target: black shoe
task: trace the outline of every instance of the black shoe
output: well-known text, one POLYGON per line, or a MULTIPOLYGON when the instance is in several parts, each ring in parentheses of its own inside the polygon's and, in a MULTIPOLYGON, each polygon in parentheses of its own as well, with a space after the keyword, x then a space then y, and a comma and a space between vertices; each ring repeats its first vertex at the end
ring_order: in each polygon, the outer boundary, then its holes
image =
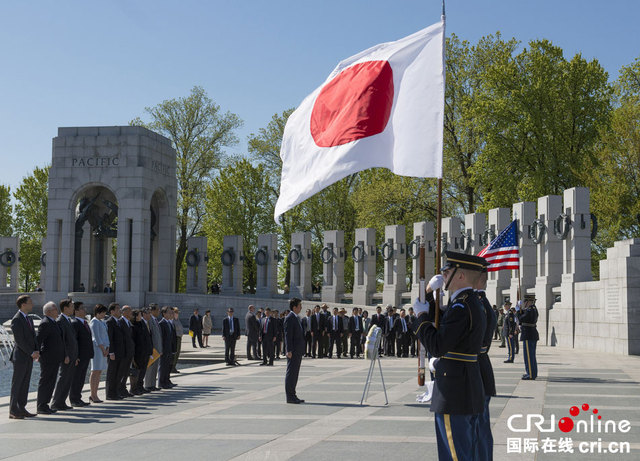
POLYGON ((38 414, 51 415, 56 413, 56 410, 54 410, 47 406, 44 407, 36 409, 38 414))
POLYGON ((305 400, 303 399, 299 399, 299 398, 297 399, 299 404, 304 403, 305 403, 305 400))
POLYGON ((18 414, 10 413, 9 419, 22 419, 26 418, 21 414, 18 414))
POLYGON ((155 387, 155 386, 150 389, 153 391, 160 391, 161 389, 157 387, 155 387))
POLYGON ((23 416, 28 418, 32 417, 36 417, 37 415, 38 414, 31 413, 25 410, 23 413, 23 416))
POLYGON ((144 387, 143 390, 144 393, 149 393, 153 392, 153 388, 150 388, 144 387))
POLYGON ((288 404, 298 404, 303 403, 299 400, 301 399, 287 399, 286 402, 288 404))
POLYGON ((512 360, 506 360, 502 363, 514 363, 514 361, 512 360))
POLYGON ((268 367, 269 366, 274 366, 274 364, 273 363, 269 363, 268 367))
POLYGON ((108 396, 107 395, 106 400, 112 401, 116 401, 123 400, 123 398, 119 396, 108 396))
POLYGON ((76 402, 71 402, 71 406, 74 407, 84 407, 89 405, 89 403, 85 402, 81 400, 76 402))
POLYGON ((51 406, 51 409, 57 411, 65 411, 73 409, 74 408, 66 405, 63 406, 51 406))
POLYGON ((259 364, 260 366, 264 366, 268 364, 264 362, 259 364))
POLYGON ((506 346, 504 345, 501 345, 497 347, 501 348, 506 348, 506 346))
POLYGON ((530 376, 529 376, 525 374, 524 376, 523 374, 521 379, 524 380, 531 380, 530 376))

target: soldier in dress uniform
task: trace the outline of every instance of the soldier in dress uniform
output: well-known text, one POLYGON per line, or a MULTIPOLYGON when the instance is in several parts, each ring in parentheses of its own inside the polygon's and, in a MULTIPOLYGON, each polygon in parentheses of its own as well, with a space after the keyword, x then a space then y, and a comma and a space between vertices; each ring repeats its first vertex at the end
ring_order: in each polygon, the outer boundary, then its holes
POLYGON ((478 460, 493 460, 493 440, 490 421, 489 405, 491 397, 496 395, 495 380, 491 362, 488 353, 492 342, 492 338, 496 330, 497 319, 494 310, 486 297, 487 274, 486 270, 479 276, 475 286, 479 299, 483 306, 487 324, 481 350, 478 359, 485 395, 485 404, 483 413, 481 413, 478 423, 478 460))
POLYGON ((505 302, 505 313, 503 321, 503 328, 502 332, 507 344, 508 354, 507 360, 504 361, 504 363, 514 363, 515 345, 515 333, 517 325, 516 326, 515 316, 511 309, 511 302, 505 302))
POLYGON ((536 300, 534 295, 525 295, 523 308, 519 311, 518 318, 520 323, 521 333, 521 337, 523 344, 525 369, 526 373, 522 377, 523 380, 535 380, 537 376, 536 344, 539 339, 539 335, 536 326, 538 318, 538 311, 535 305, 536 300))
POLYGON ((432 291, 428 297, 428 303, 423 304, 418 301, 413 306, 418 317, 416 335, 432 356, 439 358, 434 362, 435 378, 431 409, 435 414, 436 434, 439 460, 477 460, 478 433, 477 428, 479 415, 484 411, 485 398, 478 358, 481 351, 487 323, 483 307, 473 288, 479 275, 487 265, 486 260, 476 256, 446 251, 447 262, 441 270, 443 276, 435 276, 429 283, 430 290, 441 288, 445 282, 445 289, 451 293, 450 300, 444 311, 438 329, 434 326, 435 308, 432 291))

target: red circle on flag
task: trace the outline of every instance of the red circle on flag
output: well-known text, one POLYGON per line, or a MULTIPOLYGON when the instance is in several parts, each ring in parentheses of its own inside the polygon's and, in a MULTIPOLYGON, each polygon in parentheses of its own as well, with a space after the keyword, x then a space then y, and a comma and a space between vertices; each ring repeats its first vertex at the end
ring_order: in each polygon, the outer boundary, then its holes
POLYGON ((369 61, 351 66, 340 73, 323 88, 316 99, 311 115, 310 128, 315 144, 321 147, 332 147, 341 145, 380 133, 385 129, 390 117, 394 93, 392 68, 387 61, 369 61))

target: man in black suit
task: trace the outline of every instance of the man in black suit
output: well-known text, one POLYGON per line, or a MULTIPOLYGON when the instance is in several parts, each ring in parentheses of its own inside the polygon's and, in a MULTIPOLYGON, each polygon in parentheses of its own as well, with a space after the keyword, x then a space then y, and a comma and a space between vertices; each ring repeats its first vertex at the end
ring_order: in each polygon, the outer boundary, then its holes
POLYGON ((65 352, 62 332, 55 319, 59 313, 56 304, 50 300, 43 307, 43 313, 44 317, 39 326, 36 338, 38 349, 40 353, 40 376, 37 397, 37 414, 52 414, 56 412, 48 406, 53 394, 57 376, 60 365, 65 357, 65 352))
POLYGON ((163 317, 159 324, 161 330, 163 347, 163 353, 160 358, 159 375, 159 384, 161 389, 168 389, 177 386, 169 380, 173 361, 173 355, 176 351, 177 347, 176 346, 177 337, 173 323, 174 313, 172 308, 168 306, 164 306, 161 311, 163 317))
POLYGON ((90 404, 82 400, 81 396, 86 377, 88 366, 94 355, 92 336, 88 322, 86 320, 86 311, 82 302, 74 302, 75 312, 75 317, 71 322, 75 332, 78 345, 78 364, 75 371, 71 385, 69 395, 70 402, 73 407, 82 407, 90 404))
POLYGON ((65 403, 69 394, 76 368, 79 362, 78 355, 78 344, 75 331, 71 323, 72 317, 75 312, 74 303, 69 299, 65 299, 60 302, 61 313, 56 321, 62 331, 64 344, 65 354, 64 359, 60 366, 59 378, 54 391, 51 408, 56 411, 73 409, 65 403))
POLYGON ((251 304, 245 317, 245 330, 247 338, 247 344, 246 351, 248 360, 258 360, 258 338, 260 327, 260 325, 255 315, 255 307, 251 304), (251 355, 253 350, 253 356, 251 355))
POLYGON ((312 342, 312 348, 311 353, 313 358, 319 357, 320 359, 322 356, 321 330, 320 328, 321 322, 325 321, 324 320, 324 316, 320 315, 320 306, 316 305, 310 319, 310 323, 312 342))
POLYGON ((271 312, 270 308, 266 308, 260 329, 260 335, 259 340, 262 345, 263 353, 262 352, 263 361, 260 366, 270 365, 268 366, 273 366, 274 354, 274 344, 276 340, 275 330, 276 326, 275 323, 271 317, 271 312))
POLYGON ((305 352, 304 357, 311 357, 312 347, 311 322, 311 309, 306 309, 306 316, 302 318, 301 322, 303 329, 305 341, 305 352))
POLYGON ((190 318, 189 325, 189 330, 193 332, 192 340, 192 344, 193 348, 196 348, 196 338, 198 341, 199 347, 203 349, 202 334, 202 318, 199 314, 199 310, 197 308, 193 310, 193 314, 190 318))
POLYGON ((124 305, 121 310, 122 315, 119 321, 124 341, 124 347, 123 360, 120 362, 117 374, 117 392, 122 397, 132 397, 133 395, 127 390, 126 385, 135 352, 135 344, 133 339, 132 310, 130 306, 124 305))
POLYGON ((353 360, 355 354, 359 358, 362 351, 361 337, 363 330, 362 319, 359 314, 359 308, 353 308, 352 315, 349 320, 350 351, 350 356, 353 360))
POLYGON ((384 334, 384 338, 386 342, 385 346, 385 355, 391 357, 395 355, 396 325, 395 325, 397 318, 393 308, 390 304, 387 307, 387 314, 386 316, 383 330, 384 334))
POLYGON ((408 357, 410 334, 408 320, 405 309, 400 309, 400 316, 395 322, 394 326, 396 341, 396 347, 397 357, 408 357))
POLYGON ((116 303, 109 304, 109 312, 110 316, 106 323, 108 332, 109 342, 109 353, 106 380, 106 400, 122 400, 124 396, 120 396, 118 390, 118 372, 126 354, 126 349, 124 337, 120 322, 121 314, 120 306, 116 303))
POLYGON ((331 314, 328 309, 328 305, 324 302, 321 307, 321 317, 324 317, 324 323, 320 323, 321 337, 322 354, 319 355, 322 357, 327 357, 329 352, 331 326, 330 324, 331 314))
POLYGON ((417 340, 416 336, 414 332, 414 325, 417 320, 417 318, 412 307, 411 306, 408 310, 407 318, 409 329, 410 352, 412 357, 416 357, 416 350, 417 340))
POLYGON ((335 343, 336 348, 337 356, 338 360, 342 354, 342 345, 343 325, 343 321, 339 314, 338 308, 333 308, 333 315, 328 320, 328 325, 330 340, 328 351, 328 358, 332 358, 334 346, 335 343))
POLYGON ((238 319, 233 316, 234 311, 233 308, 228 308, 228 316, 223 321, 223 329, 222 336, 225 343, 225 359, 227 366, 236 366, 235 353, 235 347, 237 339, 240 337, 240 327, 238 319))
MULTIPOLYGON (((376 309, 376 313, 372 315, 371 324, 377 326, 382 329, 382 332, 384 332, 385 321, 385 317, 382 313, 382 309, 379 305, 376 309)), ((379 353, 380 357, 383 353, 383 343, 384 342, 380 341, 379 353)))
POLYGON ((151 315, 148 308, 143 308, 141 311, 142 318, 139 322, 135 322, 133 326, 133 337, 135 345, 135 351, 133 364, 138 371, 138 376, 133 382, 131 393, 135 395, 141 395, 145 393, 143 385, 148 362, 153 352, 153 345, 150 327, 151 315))
POLYGON ((12 319, 11 328, 15 343, 10 359, 13 364, 13 370, 10 399, 10 419, 21 419, 36 416, 26 410, 29 387, 34 361, 39 359, 39 354, 34 326, 29 315, 34 307, 31 298, 26 295, 22 295, 17 298, 16 304, 19 310, 12 319))
POLYGON ((287 364, 285 384, 286 399, 287 403, 297 404, 304 403, 304 400, 297 398, 296 389, 302 357, 305 350, 305 343, 304 334, 300 320, 298 316, 302 308, 301 300, 297 298, 292 298, 289 303, 291 312, 286 317, 284 323, 284 335, 287 364))

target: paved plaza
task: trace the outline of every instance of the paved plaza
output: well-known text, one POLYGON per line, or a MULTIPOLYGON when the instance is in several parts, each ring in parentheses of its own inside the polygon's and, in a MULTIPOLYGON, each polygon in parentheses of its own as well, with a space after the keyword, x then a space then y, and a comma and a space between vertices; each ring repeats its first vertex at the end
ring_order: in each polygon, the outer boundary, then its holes
MULTIPOLYGON (((171 378, 179 387, 117 402, 107 402, 54 415, 16 421, 8 419, 8 397, 0 399, 4 416, 0 421, 0 458, 32 461, 58 459, 145 459, 282 460, 437 459, 433 417, 427 404, 416 404, 416 359, 382 358, 382 364, 389 402, 386 407, 377 369, 368 401, 363 407, 359 404, 369 364, 368 360, 304 359, 297 394, 307 402, 301 405, 286 405, 284 394, 285 359, 277 361, 274 367, 261 367, 257 362, 239 361, 243 366, 231 368, 218 363, 186 368, 171 378)), ((490 408, 495 442, 495 459, 567 459, 640 459, 640 358, 618 356, 539 346, 540 373, 537 381, 522 381, 522 353, 517 356, 515 364, 503 364, 504 352, 495 341, 491 353, 495 371, 498 396, 492 399, 490 408), (603 421, 629 420, 631 428, 629 432, 562 433, 557 429, 559 418, 569 417, 569 408, 587 403, 591 407, 573 420, 588 419, 595 407, 603 421), (554 432, 541 433, 532 425, 531 432, 513 432, 507 428, 507 419, 514 414, 525 415, 512 421, 512 426, 526 430, 526 414, 541 414, 546 418, 541 428, 548 429, 550 415, 556 415, 554 432), (614 455, 607 451, 610 442, 628 442, 632 453, 614 455), (559 438, 572 439, 573 453, 560 452, 559 438), (590 453, 579 453, 579 442, 589 442, 592 446, 590 453), (539 451, 533 452, 531 439, 537 440, 539 451)), ((219 356, 219 348, 192 350, 188 337, 183 340, 184 356, 219 356)), ((35 393, 31 393, 28 409, 35 412, 35 393)), ((236 350, 245 351, 242 340, 236 350)))

